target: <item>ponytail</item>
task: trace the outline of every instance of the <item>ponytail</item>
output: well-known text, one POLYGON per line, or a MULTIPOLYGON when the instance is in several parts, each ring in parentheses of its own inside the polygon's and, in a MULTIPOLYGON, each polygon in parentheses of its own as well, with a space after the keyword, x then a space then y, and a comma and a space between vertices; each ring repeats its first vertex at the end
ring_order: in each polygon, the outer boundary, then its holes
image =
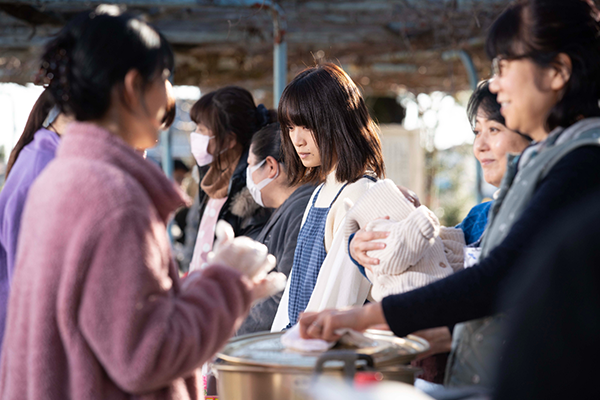
POLYGON ((123 13, 115 6, 98 6, 94 11, 81 13, 67 24, 46 46, 41 59, 41 79, 51 92, 61 111, 72 116, 79 121, 90 121, 102 118, 110 107, 112 90, 115 86, 122 85, 127 72, 133 69, 138 71, 142 79, 142 90, 146 90, 154 79, 163 75, 167 69, 171 73, 174 68, 174 59, 171 47, 162 34, 145 22, 129 14, 123 13))

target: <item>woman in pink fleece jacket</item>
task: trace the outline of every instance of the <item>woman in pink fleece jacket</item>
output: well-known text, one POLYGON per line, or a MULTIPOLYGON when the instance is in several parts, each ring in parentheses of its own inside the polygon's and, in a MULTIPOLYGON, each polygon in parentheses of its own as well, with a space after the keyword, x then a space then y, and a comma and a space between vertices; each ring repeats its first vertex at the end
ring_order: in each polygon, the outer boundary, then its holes
MULTIPOLYGON (((42 62, 48 86, 61 109, 74 116, 77 121, 69 125, 55 157, 32 186, 24 211, 0 369, 0 399, 201 399, 198 367, 212 356, 234 332, 236 321, 243 319, 252 301, 264 294, 268 280, 254 280, 230 267, 212 265, 180 282, 171 254, 165 226, 169 214, 184 203, 182 195, 160 170, 144 159, 138 150, 154 146, 167 105, 166 80, 173 68, 173 56, 169 45, 159 33, 142 21, 119 13, 117 9, 104 7, 77 17, 47 46, 42 62)), ((245 255, 239 264, 247 263, 251 258, 245 255)), ((254 264, 261 265, 265 260, 254 259, 254 264)), ((241 271, 249 265, 235 265, 241 271)))

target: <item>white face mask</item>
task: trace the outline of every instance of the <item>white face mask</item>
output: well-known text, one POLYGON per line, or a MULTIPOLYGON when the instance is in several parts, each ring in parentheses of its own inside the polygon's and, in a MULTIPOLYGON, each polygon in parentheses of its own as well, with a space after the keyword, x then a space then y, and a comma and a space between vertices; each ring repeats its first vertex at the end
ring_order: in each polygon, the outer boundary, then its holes
POLYGON ((213 156, 208 151, 208 147, 210 139, 214 137, 200 134, 201 133, 193 132, 190 135, 191 151, 199 166, 205 166, 209 164, 213 161, 213 156))
POLYGON ((256 203, 263 207, 265 207, 262 200, 261 189, 266 186, 279 176, 279 165, 278 167, 276 175, 274 178, 268 178, 264 179, 257 184, 252 180, 252 174, 266 162, 266 159, 254 166, 248 166, 246 173, 246 181, 249 191, 256 203))

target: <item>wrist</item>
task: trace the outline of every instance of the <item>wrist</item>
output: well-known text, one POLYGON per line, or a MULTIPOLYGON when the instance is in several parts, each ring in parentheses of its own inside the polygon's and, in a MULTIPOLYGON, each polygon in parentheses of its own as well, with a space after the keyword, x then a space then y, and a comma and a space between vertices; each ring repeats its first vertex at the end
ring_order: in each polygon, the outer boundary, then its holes
POLYGON ((386 322, 382 307, 380 302, 375 303, 370 303, 362 307, 361 320, 361 326, 367 329, 375 325, 385 324, 386 322))

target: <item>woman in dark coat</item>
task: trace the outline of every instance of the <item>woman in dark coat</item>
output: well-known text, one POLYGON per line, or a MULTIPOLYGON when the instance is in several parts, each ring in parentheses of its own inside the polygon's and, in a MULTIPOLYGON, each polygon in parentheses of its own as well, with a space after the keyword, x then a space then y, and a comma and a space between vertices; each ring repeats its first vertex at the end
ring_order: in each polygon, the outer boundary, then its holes
POLYGON ((496 94, 507 128, 529 135, 535 142, 518 158, 510 157, 498 198, 491 209, 490 220, 482 244, 481 257, 476 265, 427 286, 406 293, 385 297, 381 303, 371 303, 361 309, 346 311, 329 311, 318 314, 305 315, 300 325, 303 336, 331 340, 336 338, 335 332, 341 328, 364 329, 375 324, 386 323, 398 337, 418 330, 464 322, 454 330, 454 357, 447 382, 450 386, 478 385, 490 388, 494 385, 495 367, 499 360, 505 338, 502 327, 506 317, 497 306, 498 296, 510 273, 520 268, 519 260, 532 254, 535 240, 545 233, 557 215, 600 188, 599 160, 600 156, 600 109, 597 104, 600 93, 600 59, 598 10, 592 9, 591 2, 580 0, 528 0, 513 3, 498 18, 489 31, 486 50, 492 61, 494 77, 490 84, 490 91, 496 94))
MULTIPOLYGON (((253 137, 248 158, 247 185, 252 196, 256 202, 264 207, 277 209, 255 239, 266 245, 277 260, 276 271, 284 273, 288 278, 292 267, 297 238, 306 206, 315 187, 311 185, 290 185, 281 153, 281 131, 278 122, 267 126, 259 131, 253 137)), ((269 331, 279 304, 283 291, 275 295, 265 299, 251 308, 249 315, 238 331, 237 335, 263 331, 269 331)))

